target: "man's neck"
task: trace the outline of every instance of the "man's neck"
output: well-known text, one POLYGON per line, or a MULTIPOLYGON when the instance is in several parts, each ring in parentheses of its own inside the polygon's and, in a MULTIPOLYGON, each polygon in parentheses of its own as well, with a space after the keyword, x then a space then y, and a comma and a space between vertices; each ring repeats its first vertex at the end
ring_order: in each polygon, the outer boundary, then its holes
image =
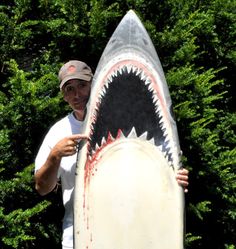
POLYGON ((73 113, 74 116, 77 120, 82 121, 84 120, 86 112, 86 110, 74 110, 73 113))

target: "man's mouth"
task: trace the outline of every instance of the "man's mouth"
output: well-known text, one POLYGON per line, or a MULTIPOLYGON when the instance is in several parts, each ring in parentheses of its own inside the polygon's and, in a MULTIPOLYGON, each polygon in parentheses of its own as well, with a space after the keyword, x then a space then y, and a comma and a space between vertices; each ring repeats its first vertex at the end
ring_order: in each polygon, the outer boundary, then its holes
POLYGON ((88 100, 88 98, 81 98, 78 100, 76 100, 72 103, 75 105, 77 105, 86 104, 88 100))

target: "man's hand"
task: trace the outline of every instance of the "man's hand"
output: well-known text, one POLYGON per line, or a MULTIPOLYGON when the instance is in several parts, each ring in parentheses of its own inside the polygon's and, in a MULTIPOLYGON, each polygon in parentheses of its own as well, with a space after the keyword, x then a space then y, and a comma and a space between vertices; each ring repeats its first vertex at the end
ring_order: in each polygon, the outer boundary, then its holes
POLYGON ((85 139, 89 138, 86 135, 82 134, 75 134, 77 135, 72 135, 64 138, 57 143, 52 149, 46 161, 42 167, 35 173, 35 186, 40 195, 44 195, 52 191, 55 187, 57 183, 58 178, 57 180, 58 169, 60 165, 62 157, 70 156, 75 154, 77 151, 78 140, 85 139))
POLYGON ((187 169, 183 168, 181 169, 179 169, 177 173, 176 177, 178 184, 182 186, 184 188, 184 192, 187 193, 188 191, 187 186, 188 188, 189 183, 188 180, 189 171, 187 169))
POLYGON ((60 158, 73 155, 77 152, 77 147, 79 140, 84 139, 88 139, 88 136, 87 136, 83 134, 76 134, 64 138, 57 143, 53 148, 51 152, 53 155, 60 158))

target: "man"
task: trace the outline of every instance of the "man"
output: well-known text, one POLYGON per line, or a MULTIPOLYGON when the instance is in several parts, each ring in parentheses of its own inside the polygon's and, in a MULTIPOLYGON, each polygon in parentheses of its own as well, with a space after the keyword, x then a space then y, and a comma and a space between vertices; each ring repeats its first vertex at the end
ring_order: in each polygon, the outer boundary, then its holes
MULTIPOLYGON (((83 62, 75 60, 72 60, 63 65, 59 72, 60 88, 63 94, 64 100, 69 104, 73 111, 73 112, 53 125, 44 139, 35 161, 35 182, 36 190, 42 195, 47 194, 53 190, 57 184, 59 178, 61 179, 63 202, 65 209, 65 213, 63 221, 63 232, 62 245, 63 249, 69 248, 73 248, 73 192, 75 181, 76 148, 79 140, 88 138, 85 134, 80 134, 81 128, 85 115, 86 105, 90 95, 91 85, 93 75, 89 66, 83 62)), ((181 169, 176 176, 178 183, 184 187, 187 193, 188 179, 188 171, 185 169, 181 169)))

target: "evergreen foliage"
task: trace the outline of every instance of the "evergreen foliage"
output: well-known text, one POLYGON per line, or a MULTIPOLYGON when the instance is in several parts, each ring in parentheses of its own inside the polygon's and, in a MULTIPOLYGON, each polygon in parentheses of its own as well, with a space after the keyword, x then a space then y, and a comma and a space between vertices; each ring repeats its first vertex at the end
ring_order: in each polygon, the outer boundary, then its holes
POLYGON ((236 37, 236 0, 187 1, 181 0, 152 0, 148 1, 140 0, 113 1, 105 0, 76 1, 72 0, 36 0, 18 0, 10 1, 3 0, 0 4, 0 161, 0 248, 60 248, 61 224, 63 212, 59 193, 52 193, 45 197, 40 197, 34 189, 33 173, 35 156, 45 134, 51 125, 66 114, 69 110, 64 103, 58 87, 57 73, 62 63, 70 59, 85 60, 94 71, 102 52, 115 28, 128 9, 134 9, 145 25, 152 39, 163 66, 170 89, 180 137, 181 147, 184 153, 183 164, 190 169, 190 181, 189 192, 186 196, 186 248, 193 249, 197 248, 234 249, 236 244, 236 171, 236 143, 235 128, 236 124, 235 101, 235 94, 236 37))

